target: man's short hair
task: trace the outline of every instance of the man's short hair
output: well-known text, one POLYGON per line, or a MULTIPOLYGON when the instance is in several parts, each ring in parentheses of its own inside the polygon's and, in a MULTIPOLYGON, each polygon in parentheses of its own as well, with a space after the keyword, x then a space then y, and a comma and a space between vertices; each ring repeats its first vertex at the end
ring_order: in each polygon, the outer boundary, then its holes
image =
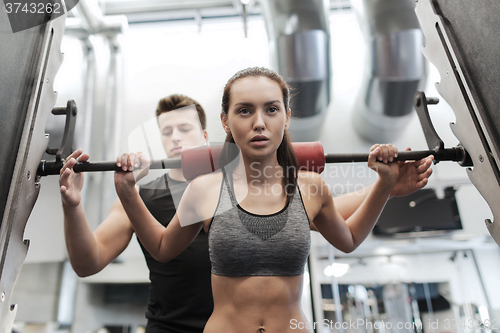
POLYGON ((157 117, 163 113, 171 111, 194 104, 196 108, 201 125, 203 131, 206 129, 206 115, 204 110, 198 102, 191 98, 187 96, 180 94, 172 94, 160 100, 157 107, 156 114, 157 117))

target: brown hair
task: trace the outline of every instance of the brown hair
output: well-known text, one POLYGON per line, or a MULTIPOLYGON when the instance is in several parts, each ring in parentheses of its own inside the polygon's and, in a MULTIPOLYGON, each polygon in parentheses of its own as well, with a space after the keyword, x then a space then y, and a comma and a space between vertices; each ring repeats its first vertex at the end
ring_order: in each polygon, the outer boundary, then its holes
MULTIPOLYGON (((232 85, 238 80, 247 77, 265 77, 274 81, 278 84, 281 90, 286 113, 289 108, 290 100, 290 89, 283 77, 274 71, 263 67, 252 67, 241 70, 234 74, 227 82, 223 92, 222 103, 222 114, 227 116, 229 110, 231 90, 232 85)), ((282 141, 277 150, 277 159, 279 164, 283 169, 283 175, 282 182, 284 190, 287 195, 287 205, 292 198, 296 190, 297 184, 297 176, 298 164, 289 133, 285 130, 282 141)), ((230 156, 229 150, 225 148, 225 152, 221 156, 221 165, 227 165, 222 161, 229 161, 233 160, 235 156, 230 156)), ((227 134, 225 142, 235 143, 233 136, 231 134, 227 134)))
POLYGON ((175 110, 184 107, 189 106, 194 104, 196 108, 201 125, 202 130, 206 130, 206 118, 205 111, 199 103, 193 99, 187 96, 180 94, 172 94, 160 100, 157 107, 156 114, 156 118, 163 113, 175 110))

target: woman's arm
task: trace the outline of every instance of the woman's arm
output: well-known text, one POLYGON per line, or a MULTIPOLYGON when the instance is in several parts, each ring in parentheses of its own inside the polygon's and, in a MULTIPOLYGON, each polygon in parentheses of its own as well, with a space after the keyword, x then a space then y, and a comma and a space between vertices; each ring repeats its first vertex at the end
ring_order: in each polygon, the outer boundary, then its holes
MULTIPOLYGON (((156 260, 164 262, 173 259, 187 247, 192 242, 199 232, 201 228, 201 223, 192 224, 181 228, 177 212, 166 228, 153 217, 143 202, 138 192, 135 188, 136 181, 143 177, 148 173, 149 163, 140 152, 139 154, 125 154, 118 158, 117 165, 130 172, 115 172, 115 185, 118 196, 127 215, 134 228, 134 230, 144 246, 156 260)), ((178 209, 183 211, 183 218, 201 221, 195 217, 196 211, 190 207, 190 203, 195 201, 182 199, 178 209)), ((188 186, 183 196, 190 199, 194 195, 188 186)))
MULTIPOLYGON (((432 169, 431 167, 434 157, 431 155, 418 161, 402 161, 398 162, 399 168, 399 173, 396 184, 394 186, 389 197, 400 196, 406 196, 422 188, 427 184, 428 180, 432 173, 432 169)), ((334 198, 334 202, 341 216, 345 219, 349 218, 359 207, 371 191, 375 184, 372 184, 360 190, 342 195, 334 198)), ((410 151, 409 147, 406 151, 410 151)))
MULTIPOLYGON (((431 155, 418 161, 402 161, 398 162, 399 166, 399 174, 397 181, 392 190, 390 197, 401 196, 406 196, 424 187, 427 183, 433 171, 431 166, 435 156, 431 155)), ((336 207, 340 215, 345 219, 347 219, 358 209, 372 189, 374 185, 374 183, 357 191, 341 195, 334 198, 335 207, 336 207)), ((311 229, 317 231, 314 223, 310 223, 311 229)), ((407 151, 411 150, 407 147, 407 151)))
POLYGON ((322 190, 319 192, 320 200, 320 204, 314 217, 313 222, 318 231, 333 245, 344 252, 350 252, 357 248, 368 235, 375 224, 392 191, 397 179, 399 172, 399 167, 397 163, 393 162, 393 158, 397 155, 397 150, 391 145, 376 145, 372 147, 368 162, 368 166, 373 169, 379 174, 379 178, 372 187, 356 210, 352 213, 348 219, 344 219, 340 212, 341 210, 336 208, 327 184, 319 176, 312 180, 322 190))

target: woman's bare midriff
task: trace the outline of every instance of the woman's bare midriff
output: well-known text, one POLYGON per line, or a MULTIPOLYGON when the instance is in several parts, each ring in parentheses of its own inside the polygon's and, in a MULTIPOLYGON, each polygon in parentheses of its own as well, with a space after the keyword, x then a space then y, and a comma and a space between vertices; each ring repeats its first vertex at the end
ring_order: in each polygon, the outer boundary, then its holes
POLYGON ((301 300, 303 280, 303 276, 260 276, 230 277, 220 276, 212 274, 212 286, 214 301, 214 310, 205 327, 204 333, 263 333, 267 332, 280 333, 303 333, 312 331, 305 329, 307 320, 301 308, 301 300), (299 329, 297 323, 303 323, 304 329, 299 329))

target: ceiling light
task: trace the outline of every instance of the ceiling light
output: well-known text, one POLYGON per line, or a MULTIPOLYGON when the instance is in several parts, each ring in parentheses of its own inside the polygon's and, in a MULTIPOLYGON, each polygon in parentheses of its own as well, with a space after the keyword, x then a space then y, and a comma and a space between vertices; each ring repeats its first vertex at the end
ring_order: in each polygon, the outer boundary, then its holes
POLYGON ((337 277, 340 277, 346 274, 350 269, 350 265, 345 263, 334 263, 331 265, 327 266, 324 270, 324 274, 329 277, 333 276, 337 277))

